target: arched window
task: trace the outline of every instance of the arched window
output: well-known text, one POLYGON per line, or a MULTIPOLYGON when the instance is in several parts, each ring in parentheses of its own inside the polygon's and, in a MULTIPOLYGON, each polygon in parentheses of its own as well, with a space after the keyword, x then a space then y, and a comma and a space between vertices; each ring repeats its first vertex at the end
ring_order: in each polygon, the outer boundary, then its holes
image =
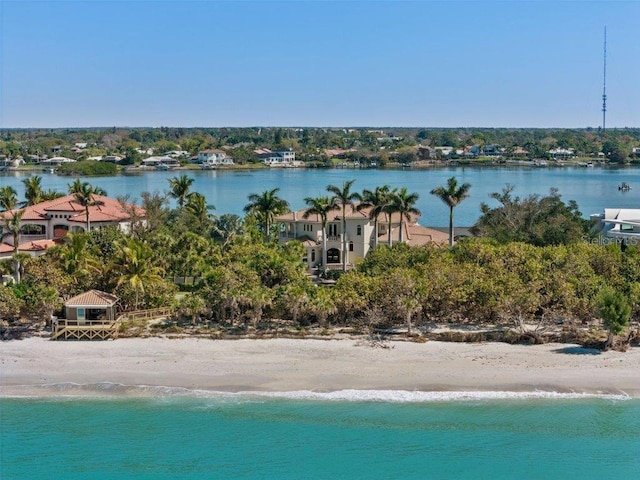
POLYGON ((340 252, 337 248, 332 248, 327 251, 327 263, 340 263, 340 252))

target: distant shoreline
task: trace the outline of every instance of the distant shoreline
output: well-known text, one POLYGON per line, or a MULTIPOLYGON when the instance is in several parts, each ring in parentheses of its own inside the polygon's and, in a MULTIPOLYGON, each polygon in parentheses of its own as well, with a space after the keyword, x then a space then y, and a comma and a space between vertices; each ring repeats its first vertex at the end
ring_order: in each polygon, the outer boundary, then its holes
POLYGON ((425 343, 391 342, 388 348, 377 348, 351 339, 335 340, 297 340, 293 339, 235 340, 140 338, 101 342, 53 342, 43 338, 29 338, 21 341, 3 342, 0 355, 2 366, 0 396, 150 396, 162 395, 163 388, 225 392, 332 392, 348 390, 431 392, 527 392, 537 395, 568 393, 603 395, 618 395, 640 398, 640 348, 633 348, 626 352, 597 352, 573 345, 555 344, 527 346, 498 343, 470 344, 429 341, 425 343), (104 385, 145 386, 122 391, 105 389, 104 385))

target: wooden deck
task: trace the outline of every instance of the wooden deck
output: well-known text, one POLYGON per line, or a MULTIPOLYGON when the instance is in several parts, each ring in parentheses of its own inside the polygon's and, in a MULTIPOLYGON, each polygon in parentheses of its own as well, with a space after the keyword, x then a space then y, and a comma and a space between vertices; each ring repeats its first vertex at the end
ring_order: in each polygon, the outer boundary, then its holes
POLYGON ((120 322, 142 319, 150 319, 166 317, 172 314, 174 310, 171 306, 153 309, 124 312, 114 321, 97 320, 93 321, 88 320, 82 321, 75 320, 59 319, 55 327, 52 332, 50 339, 55 340, 61 339, 66 340, 100 340, 117 339, 120 322))
POLYGON ((117 338, 118 328, 118 321, 83 321, 59 319, 50 337, 51 340, 62 339, 66 340, 70 339, 81 340, 104 340, 117 338))

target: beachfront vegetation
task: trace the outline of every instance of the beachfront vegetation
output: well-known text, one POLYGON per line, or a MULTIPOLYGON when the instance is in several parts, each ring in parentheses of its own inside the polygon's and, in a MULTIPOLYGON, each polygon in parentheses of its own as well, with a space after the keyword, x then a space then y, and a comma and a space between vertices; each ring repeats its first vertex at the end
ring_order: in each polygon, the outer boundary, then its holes
MULTIPOLYGON (((155 328, 179 331, 189 325, 211 335, 245 334, 268 335, 302 333, 315 326, 353 332, 391 331, 398 328, 413 339, 429 335, 434 325, 457 326, 484 332, 479 338, 498 338, 512 341, 597 340, 601 317, 612 336, 621 334, 629 317, 638 318, 640 293, 640 252, 636 246, 598 245, 586 241, 586 226, 573 204, 565 204, 556 190, 543 197, 513 198, 509 187, 494 195, 501 205, 492 209, 485 206, 476 229, 482 237, 461 240, 451 248, 437 246, 411 247, 403 243, 376 246, 363 261, 328 285, 314 280, 301 262, 305 250, 298 241, 280 245, 268 233, 273 227, 273 212, 285 209, 275 190, 250 196, 245 219, 232 215, 213 216, 203 199, 189 192, 189 178, 178 178, 176 183, 185 186, 167 193, 142 194, 141 206, 147 210, 147 221, 135 223, 129 234, 111 227, 68 235, 65 243, 38 257, 20 257, 20 283, 0 288, 0 317, 9 322, 20 316, 27 319, 43 319, 60 310, 63 300, 91 288, 115 293, 121 300, 121 307, 128 310, 176 305, 176 316, 155 328), (169 210, 165 196, 172 194, 184 197, 183 205, 169 210)), ((398 212, 405 222, 415 210, 416 193, 382 187, 361 193, 364 205, 373 206, 372 218, 398 212)), ((327 216, 342 207, 336 196, 306 197, 306 216, 319 215, 325 248, 327 216)), ((464 188, 450 180, 447 187, 462 199, 464 188)), ((80 182, 69 187, 82 195, 93 188, 80 182)), ((336 189, 347 198, 354 198, 350 183, 336 189)), ((9 191, 3 193, 10 203, 15 200, 9 191)), ((11 265, 6 262, 2 268, 9 272, 11 265)), ((323 254, 322 267, 328 265, 323 254)))

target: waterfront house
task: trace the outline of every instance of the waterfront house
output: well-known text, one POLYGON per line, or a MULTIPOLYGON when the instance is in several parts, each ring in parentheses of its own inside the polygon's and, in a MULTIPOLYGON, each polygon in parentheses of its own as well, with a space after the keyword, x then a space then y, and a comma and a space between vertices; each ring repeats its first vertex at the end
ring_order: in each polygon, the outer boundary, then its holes
MULTIPOLYGON (((348 260, 347 267, 351 267, 360 259, 364 258, 375 244, 374 221, 369 218, 370 207, 358 211, 348 206, 346 212, 346 231, 342 232, 342 207, 330 212, 327 225, 327 268, 342 268, 345 256, 343 250, 343 236, 346 236, 346 244, 348 251, 348 260)), ((322 264, 322 226, 320 216, 313 214, 307 218, 303 218, 307 209, 282 214, 276 218, 279 228, 278 240, 281 244, 294 240, 300 241, 305 247, 304 262, 309 270, 322 264)), ((430 244, 445 245, 448 241, 448 235, 439 231, 421 226, 417 223, 418 217, 412 216, 410 221, 403 221, 403 242, 413 246, 430 244)), ((381 214, 378 220, 378 245, 387 244, 389 235, 389 224, 386 214, 381 214)), ((396 213, 391 216, 391 234, 392 244, 399 241, 400 215, 396 213)))
POLYGON ((195 163, 200 164, 204 168, 213 168, 221 166, 229 165, 233 165, 234 163, 233 159, 227 156, 225 151, 217 149, 209 149, 198 152, 195 163))
POLYGON ((295 153, 292 149, 273 151, 265 148, 259 149, 253 151, 264 164, 270 167, 290 167, 301 166, 303 162, 295 161, 295 153))
MULTIPOLYGON (((74 195, 70 194, 56 199, 47 201, 20 209, 0 213, 0 217, 8 218, 18 211, 22 211, 21 226, 21 232, 18 238, 18 251, 36 256, 45 252, 47 248, 60 241, 70 231, 75 233, 85 231, 87 224, 87 218, 86 209, 77 202, 74 195)), ((109 226, 114 226, 124 231, 129 232, 134 222, 144 222, 146 213, 143 208, 128 204, 124 204, 115 199, 95 194, 94 199, 100 204, 89 206, 89 225, 91 229, 97 229, 109 226)), ((6 244, 0 251, 0 255, 4 254, 11 256, 5 251, 8 244, 13 252, 13 238, 6 235, 3 239, 6 244)))

